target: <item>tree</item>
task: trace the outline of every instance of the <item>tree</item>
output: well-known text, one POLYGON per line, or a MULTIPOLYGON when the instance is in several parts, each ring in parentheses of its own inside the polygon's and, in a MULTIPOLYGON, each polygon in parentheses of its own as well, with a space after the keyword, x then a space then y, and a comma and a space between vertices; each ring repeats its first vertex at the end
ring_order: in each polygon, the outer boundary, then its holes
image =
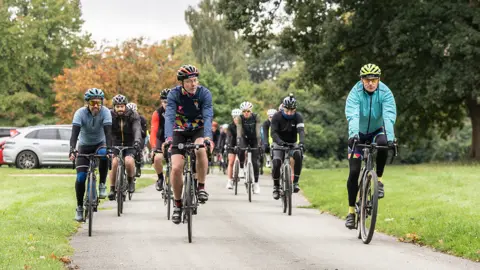
MULTIPOLYGON (((476 71, 480 60, 480 4, 473 0, 455 3, 441 0, 390 2, 376 0, 370 1, 299 1, 287 0, 283 6, 285 12, 291 16, 291 25, 285 28, 279 36, 281 45, 304 59, 306 67, 303 74, 307 80, 322 86, 322 96, 335 100, 345 97, 352 86, 358 79, 358 71, 363 64, 375 61, 383 70, 382 79, 390 86, 397 100, 399 118, 397 128, 398 136, 405 141, 411 141, 412 135, 416 136, 418 140, 439 133, 445 137, 453 128, 462 126, 464 116, 469 115, 472 125, 472 141, 471 156, 476 159, 480 159, 480 111, 479 98, 480 74, 476 71)), ((269 13, 267 7, 279 8, 280 1, 250 0, 232 5, 230 0, 222 0, 221 5, 227 18, 229 28, 233 30, 242 30, 253 49, 262 50, 265 46, 275 15, 275 10, 269 13), (265 27, 258 28, 259 23, 265 27)))
POLYGON ((199 5, 198 10, 190 6, 185 12, 185 19, 193 33, 192 48, 198 61, 203 65, 213 65, 218 73, 227 74, 231 75, 236 83, 247 76, 246 69, 246 64, 244 58, 244 51, 242 39, 237 38, 234 32, 226 30, 223 24, 223 20, 218 11, 217 5, 217 1, 213 0, 203 0, 199 5))
POLYGON ((160 90, 174 86, 176 82, 176 72, 181 62, 170 58, 171 48, 164 45, 145 46, 142 39, 134 39, 125 42, 120 46, 106 47, 91 55, 86 55, 79 60, 75 68, 64 70, 64 74, 55 78, 54 90, 56 94, 56 114, 62 124, 71 122, 74 112, 84 104, 83 95, 88 88, 95 87, 103 89, 106 95, 105 106, 111 106, 111 98, 117 94, 123 94, 132 102, 137 103, 139 112, 144 115, 151 115, 158 104, 160 90))
POLYGON ((284 72, 290 69, 295 64, 296 60, 295 56, 285 49, 279 46, 272 45, 269 49, 261 53, 256 55, 250 50, 250 53, 247 53, 247 68, 250 75, 250 79, 255 83, 259 83, 265 80, 273 80, 277 79, 281 72, 284 72))
POLYGON ((0 53, 2 57, 2 63, 0 63, 0 95, 7 97, 0 100, 0 117, 9 119, 13 124, 20 126, 41 122, 44 117, 54 116, 52 106, 54 95, 51 89, 52 78, 60 73, 63 68, 72 66, 78 56, 82 55, 84 49, 91 46, 89 35, 80 35, 82 23, 79 1, 57 0, 34 1, 24 0, 11 0, 0 3, 0 53))

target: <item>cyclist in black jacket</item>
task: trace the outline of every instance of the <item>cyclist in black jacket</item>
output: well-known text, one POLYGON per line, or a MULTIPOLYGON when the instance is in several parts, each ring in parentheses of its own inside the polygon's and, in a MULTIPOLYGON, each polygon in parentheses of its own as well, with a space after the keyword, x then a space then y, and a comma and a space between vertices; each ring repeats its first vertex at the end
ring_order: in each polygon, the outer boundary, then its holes
MULTIPOLYGON (((134 192, 135 188, 134 182, 135 168, 135 162, 134 158, 136 154, 141 148, 141 133, 140 118, 137 112, 128 109, 126 105, 128 101, 126 97, 122 95, 116 95, 113 99, 113 103, 114 107, 111 111, 112 119, 112 137, 114 146, 133 146, 135 149, 129 149, 124 151, 125 163, 125 167, 127 175, 128 186, 129 192, 134 192)), ((110 172, 110 180, 111 184, 110 188, 110 192, 108 196, 110 200, 115 200, 115 187, 116 175, 118 163, 118 159, 114 158, 112 162, 112 168, 110 172)), ((117 149, 113 149, 114 156, 118 156, 119 152, 117 149)))
MULTIPOLYGON (((274 149, 276 145, 282 146, 286 143, 297 143, 297 139, 299 141, 299 145, 302 150, 296 150, 293 155, 295 163, 293 170, 294 170, 294 192, 297 193, 300 189, 298 184, 302 166, 303 152, 305 151, 304 144, 305 137, 304 128, 304 121, 302 115, 296 111, 297 102, 291 93, 290 95, 283 100, 283 109, 273 115, 271 126, 271 134, 274 144, 274 149)), ((284 152, 279 150, 273 150, 272 171, 272 177, 274 182, 273 197, 276 201, 280 198, 281 188, 279 184, 280 170, 284 157, 284 152)))

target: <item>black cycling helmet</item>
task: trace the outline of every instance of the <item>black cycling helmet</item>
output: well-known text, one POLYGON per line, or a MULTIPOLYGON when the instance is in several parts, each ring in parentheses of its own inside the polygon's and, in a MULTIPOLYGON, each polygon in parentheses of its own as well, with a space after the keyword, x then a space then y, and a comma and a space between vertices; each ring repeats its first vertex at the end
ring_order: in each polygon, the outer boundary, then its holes
POLYGON ((128 102, 127 98, 123 95, 119 94, 115 96, 114 96, 112 100, 112 102, 114 106, 116 105, 120 105, 122 104, 126 105, 128 102))
POLYGON ((283 103, 282 101, 283 108, 288 109, 296 109, 297 104, 296 100, 293 95, 294 94, 290 94, 289 96, 284 98, 283 103))

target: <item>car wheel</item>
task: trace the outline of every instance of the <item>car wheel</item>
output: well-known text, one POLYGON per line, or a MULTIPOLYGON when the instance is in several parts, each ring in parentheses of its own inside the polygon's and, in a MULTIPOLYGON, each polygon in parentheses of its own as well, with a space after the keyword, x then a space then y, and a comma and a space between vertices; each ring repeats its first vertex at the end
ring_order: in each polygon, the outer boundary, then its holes
POLYGON ((32 169, 38 167, 39 164, 37 155, 34 152, 30 151, 24 151, 20 153, 19 153, 16 159, 16 164, 17 168, 24 169, 32 169))

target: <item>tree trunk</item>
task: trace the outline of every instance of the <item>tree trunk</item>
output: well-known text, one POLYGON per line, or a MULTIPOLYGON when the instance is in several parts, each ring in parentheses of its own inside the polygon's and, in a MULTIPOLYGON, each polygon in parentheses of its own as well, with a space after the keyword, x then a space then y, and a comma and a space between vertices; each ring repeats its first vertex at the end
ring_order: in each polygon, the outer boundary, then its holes
POLYGON ((472 143, 470 152, 470 156, 471 158, 476 160, 480 160, 480 105, 477 100, 477 98, 472 98, 468 100, 467 101, 467 106, 469 111, 469 115, 471 120, 472 128, 472 143))

